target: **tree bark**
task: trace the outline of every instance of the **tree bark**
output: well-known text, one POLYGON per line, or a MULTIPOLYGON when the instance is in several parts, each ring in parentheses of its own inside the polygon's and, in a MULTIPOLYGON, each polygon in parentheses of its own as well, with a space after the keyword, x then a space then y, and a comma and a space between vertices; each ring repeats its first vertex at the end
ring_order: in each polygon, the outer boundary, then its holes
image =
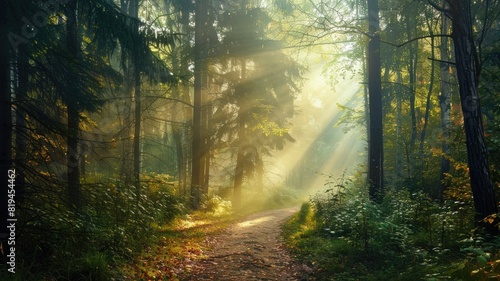
MULTIPOLYGON (((140 142, 141 134, 141 65, 140 67, 141 56, 140 48, 137 44, 134 46, 133 63, 134 98, 134 127, 133 150, 133 181, 136 189, 137 203, 139 203, 141 191, 140 175, 141 169, 141 140, 140 142)), ((139 19, 138 15, 139 9, 139 0, 132 0, 129 5, 129 15, 135 20, 134 25, 134 31, 139 33, 139 19)))
MULTIPOLYGON (((189 179, 188 175, 191 171, 192 167, 191 164, 192 154, 190 150, 190 146, 186 144, 190 134, 188 125, 183 128, 184 141, 183 144, 184 155, 182 171, 183 184, 182 188, 183 192, 183 195, 187 195, 188 179, 189 179)), ((186 34, 190 34, 189 8, 185 6, 181 13, 182 30, 186 34)), ((187 104, 191 104, 190 91, 190 86, 188 82, 184 82, 182 85, 181 94, 181 100, 187 104)), ((192 108, 184 107, 183 117, 183 121, 187 123, 193 120, 193 112, 192 108)), ((190 75, 188 59, 184 57, 181 61, 181 67, 183 75, 187 77, 190 75)), ((186 36, 185 44, 189 45, 190 36, 186 36)))
MULTIPOLYGON (((185 195, 184 194, 183 188, 185 177, 182 175, 185 174, 185 160, 183 140, 183 133, 184 127, 180 124, 184 122, 183 110, 182 106, 179 102, 175 102, 172 108, 173 112, 172 114, 173 118, 176 122, 172 124, 172 137, 174 142, 176 155, 177 180, 178 184, 178 195, 181 196, 185 195)), ((179 58, 181 58, 181 49, 174 46, 172 49, 172 71, 175 73, 181 73, 179 58)), ((180 88, 180 84, 173 87, 172 93, 174 98, 177 99, 182 100, 182 96, 180 88)), ((171 23, 170 28, 175 29, 171 23)), ((167 126, 167 122, 165 122, 165 129, 167 126)), ((167 130, 165 130, 165 134, 167 134, 167 130)))
POLYGON ((235 169, 234 183, 233 190, 233 197, 232 204, 234 208, 239 208, 241 205, 241 194, 243 181, 244 171, 244 162, 245 160, 244 149, 240 148, 238 150, 235 169))
MULTIPOLYGON (((432 24, 428 25, 431 37, 431 59, 432 57, 431 64, 431 71, 429 79, 429 86, 427 95, 426 100, 426 104, 424 116, 424 122, 423 127, 420 133, 420 142, 419 149, 420 161, 422 165, 422 170, 424 165, 424 153, 425 139, 427 131, 429 120, 431 104, 431 98, 434 87, 435 63, 434 64, 435 54, 435 45, 433 33, 432 28, 432 24)), ((423 176, 421 178, 423 181, 423 176)))
MULTIPOLYGON (((439 97, 440 115, 440 123, 442 139, 441 142, 441 147, 443 155, 441 158, 441 167, 440 176, 441 188, 439 196, 441 202, 443 202, 443 194, 446 187, 444 182, 445 176, 450 170, 450 162, 449 158, 450 150, 448 143, 450 136, 450 124, 451 100, 450 77, 450 67, 448 61, 449 61, 448 38, 442 36, 440 47, 441 60, 440 65, 440 76, 441 80, 440 87, 441 93, 439 97)), ((448 19, 443 13, 441 21, 441 34, 448 34, 448 19)))
MULTIPOLYGON (((135 83, 134 78, 134 62, 129 60, 126 56, 125 52, 122 52, 122 61, 124 77, 125 77, 123 95, 123 107, 117 110, 122 110, 123 121, 121 125, 120 142, 121 157, 120 178, 123 182, 124 186, 128 188, 132 184, 134 179, 133 156, 133 150, 132 127, 133 122, 132 115, 132 107, 134 95, 134 87, 135 83)), ((120 3, 121 13, 128 15, 132 15, 132 5, 131 0, 121 0, 120 3)), ((122 49, 126 48, 123 44, 122 49)))
MULTIPOLYGON (((397 101, 396 108, 396 129, 397 141, 396 146, 397 144, 396 152, 397 156, 396 157, 396 183, 399 187, 403 174, 403 151, 402 147, 403 143, 402 130, 403 132, 402 119, 402 94, 398 93, 396 97, 397 101)), ((397 71, 397 82, 402 85, 402 80, 403 82, 401 71, 397 71)))
POLYGON ((368 80, 369 102, 369 111, 370 119, 369 136, 370 136, 368 148, 369 161, 368 166, 368 178, 370 198, 379 203, 383 197, 383 138, 382 115, 381 73, 380 44, 380 36, 378 0, 368 0, 369 29, 370 37, 368 44, 368 80))
POLYGON ((263 194, 264 188, 264 163, 262 158, 260 155, 256 155, 256 172, 255 170, 256 176, 256 191, 260 193, 261 194, 263 194))
POLYGON ((28 82, 29 84, 28 69, 29 62, 28 55, 28 49, 24 43, 19 48, 17 64, 17 75, 18 85, 16 93, 16 115, 15 138, 15 161, 17 178, 16 183, 17 188, 16 192, 18 196, 24 194, 25 182, 25 171, 27 156, 27 147, 26 142, 27 138, 26 117, 26 111, 25 106, 28 96, 28 82))
MULTIPOLYGON (((178 188, 179 196, 183 196, 183 188, 185 177, 183 176, 185 173, 185 165, 183 139, 183 129, 181 125, 173 123, 172 126, 172 137, 175 145, 177 170, 178 180, 178 188)), ((180 116, 178 102, 174 107, 174 114, 176 117, 176 121, 181 122, 180 118, 178 116, 180 116)))
POLYGON ((203 188, 202 190, 204 195, 208 195, 209 190, 210 174, 211 155, 212 143, 210 135, 211 129, 211 110, 212 112, 211 102, 205 102, 203 103, 207 104, 203 107, 205 108, 204 113, 205 124, 204 137, 205 142, 203 152, 204 165, 203 188))
MULTIPOLYGON (((201 96, 201 117, 200 140, 201 146, 200 173, 200 193, 205 196, 208 192, 208 186, 206 185, 208 182, 208 176, 207 157, 209 149, 208 142, 208 121, 207 98, 208 90, 207 83, 207 77, 205 69, 204 60, 203 61, 201 76, 202 85, 201 88, 202 93, 201 96)), ((205 56, 206 43, 203 52, 202 57, 206 57, 205 56)), ((205 30, 203 30, 203 40, 206 40, 205 34, 205 30)))
MULTIPOLYGON (((242 187, 244 175, 244 169, 246 157, 245 155, 246 151, 246 140, 245 117, 246 111, 243 107, 243 104, 239 103, 238 116, 238 149, 235 170, 234 175, 233 198, 233 202, 232 200, 233 207, 237 208, 241 207, 241 199, 242 187)), ((240 83, 244 83, 246 78, 246 59, 242 57, 240 61, 241 65, 240 83)), ((239 91, 245 91, 244 87, 239 87, 239 91)), ((238 95, 242 96, 246 93, 240 93, 238 95)))
MULTIPOLYGON (((4 243, 8 236, 7 222, 8 216, 6 204, 8 201, 8 181, 9 179, 8 172, 12 167, 12 152, 11 148, 12 138, 11 96, 10 94, 9 61, 9 41, 5 40, 8 34, 9 26, 8 15, 9 17, 8 9, 9 9, 7 1, 0 1, 0 36, 4 39, 0 41, 0 136, 1 134, 0 141, 0 198, 1 202, 0 215, 0 242, 4 243)), ((4 251, 4 256, 8 254, 7 251, 4 251)))
POLYGON ((78 0, 68 2, 67 19, 67 49, 70 55, 73 59, 73 64, 70 70, 70 81, 67 82, 77 86, 66 87, 65 97, 66 101, 68 118, 67 123, 67 177, 68 183, 67 187, 68 193, 68 202, 71 209, 78 213, 81 209, 80 173, 78 148, 79 144, 79 117, 80 111, 77 97, 81 96, 79 84, 78 72, 76 62, 80 55, 80 49, 78 39, 78 27, 77 14, 78 0))
POLYGON ((475 210, 479 218, 483 218, 487 216, 498 212, 492 181, 491 180, 483 127, 478 88, 480 69, 479 59, 473 37, 472 22, 470 3, 468 0, 448 0, 447 2, 450 8, 452 19, 452 26, 453 30, 452 35, 454 46, 461 104, 464 121, 464 127, 466 138, 467 156, 471 186, 474 199, 475 210))
MULTIPOLYGON (((416 88, 416 76, 418 53, 418 40, 409 44, 409 63, 408 67, 409 79, 410 96, 409 101, 410 105, 411 127, 410 153, 413 153, 416 139, 417 135, 416 114, 415 110, 416 88)), ((406 15, 407 36, 407 40, 411 40, 413 35, 411 29, 413 25, 410 19, 414 16, 412 15, 406 15)))
POLYGON ((203 147, 202 140, 202 84, 203 52, 205 44, 204 43, 203 32, 205 19, 204 0, 197 0, 195 3, 195 24, 194 71, 194 96, 193 121, 192 132, 193 136, 192 149, 192 168, 191 191, 191 204, 194 209, 198 209, 200 204, 201 190, 203 182, 202 175, 203 159, 202 151, 203 147))

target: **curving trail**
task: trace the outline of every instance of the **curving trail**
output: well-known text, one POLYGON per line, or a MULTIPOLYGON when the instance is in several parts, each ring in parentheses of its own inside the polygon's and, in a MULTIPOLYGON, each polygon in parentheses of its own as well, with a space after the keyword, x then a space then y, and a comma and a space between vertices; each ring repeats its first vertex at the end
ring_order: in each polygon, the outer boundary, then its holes
POLYGON ((222 233, 213 237, 208 237, 206 241, 210 249, 205 252, 206 257, 194 263, 188 275, 181 279, 187 281, 218 280, 220 281, 231 280, 245 281, 250 280, 307 280, 307 268, 297 264, 285 249, 280 239, 281 225, 287 217, 298 211, 298 207, 267 211, 251 215, 230 227, 222 233))

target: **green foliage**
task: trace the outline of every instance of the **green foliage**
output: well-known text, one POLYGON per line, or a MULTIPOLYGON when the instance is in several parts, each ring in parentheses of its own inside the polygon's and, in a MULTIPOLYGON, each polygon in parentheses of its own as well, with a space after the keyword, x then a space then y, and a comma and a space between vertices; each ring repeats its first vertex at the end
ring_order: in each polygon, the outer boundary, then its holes
POLYGON ((109 269, 108 262, 108 258, 106 254, 92 251, 93 252, 87 252, 82 254, 82 257, 71 260, 67 264, 69 280, 82 280, 105 281, 111 279, 111 273, 109 269))
POLYGON ((475 280, 490 280, 498 278, 500 271, 500 237, 489 237, 487 240, 480 236, 476 236, 476 237, 464 240, 464 244, 469 244, 469 247, 462 248, 462 252, 466 254, 463 260, 463 269, 461 271, 457 270, 456 274, 460 274, 461 272, 470 272, 471 276, 475 280))
POLYGON ((232 211, 232 202, 228 200, 226 200, 219 196, 215 195, 211 197, 205 196, 207 198, 203 198, 204 203, 203 201, 201 208, 204 212, 211 213, 214 217, 218 217, 230 214, 232 211))
POLYGON ((37 199, 29 200, 22 208, 22 221, 27 223, 22 226, 19 240, 21 259, 27 269, 22 274, 26 280, 49 278, 56 280, 109 280, 114 273, 110 268, 124 260, 132 258, 143 250, 145 245, 154 241, 158 228, 170 222, 183 211, 183 206, 175 195, 174 188, 169 184, 167 175, 151 174, 142 176, 143 184, 140 200, 137 200, 136 187, 126 186, 119 181, 110 180, 101 175, 88 176, 82 190, 84 195, 85 207, 81 215, 76 216, 61 203, 64 197, 58 198, 49 189, 39 190, 37 199), (35 278, 35 274, 40 274, 44 272, 43 277, 35 278))
POLYGON ((406 199, 399 194, 395 194, 381 205, 372 202, 365 191, 357 189, 348 189, 344 195, 342 193, 332 194, 334 190, 328 190, 326 198, 318 197, 313 201, 317 208, 323 210, 320 219, 325 232, 332 237, 345 240, 354 247, 369 252, 383 252, 386 254, 393 252, 403 256, 408 254, 409 247, 412 242, 408 236, 413 232, 407 222, 412 219, 414 211, 412 207, 408 202, 392 200, 390 199, 406 199))
POLYGON ((327 181, 328 188, 324 194, 318 194, 308 203, 303 205, 301 211, 285 224, 284 233, 288 245, 301 260, 314 267, 316 277, 320 280, 485 280, 499 273, 500 239, 486 236, 481 231, 470 232, 474 216, 473 207, 469 204, 459 201, 446 201, 441 205, 431 199, 423 192, 411 192, 407 189, 389 189, 382 203, 377 204, 370 201, 364 185, 341 178, 336 181, 330 176, 327 181))

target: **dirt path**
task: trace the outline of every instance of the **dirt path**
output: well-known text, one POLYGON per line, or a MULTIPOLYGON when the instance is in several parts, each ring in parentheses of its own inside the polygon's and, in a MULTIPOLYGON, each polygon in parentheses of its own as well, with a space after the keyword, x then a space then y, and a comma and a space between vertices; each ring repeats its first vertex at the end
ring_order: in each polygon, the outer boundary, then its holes
POLYGON ((298 207, 285 209, 267 211, 251 215, 230 227, 224 232, 214 237, 208 237, 206 241, 210 249, 204 253, 207 257, 195 262, 188 276, 181 279, 187 281, 216 280, 236 280, 240 281, 253 280, 308 280, 303 276, 303 267, 298 265, 286 251, 280 239, 281 225, 287 217, 298 211, 298 207))

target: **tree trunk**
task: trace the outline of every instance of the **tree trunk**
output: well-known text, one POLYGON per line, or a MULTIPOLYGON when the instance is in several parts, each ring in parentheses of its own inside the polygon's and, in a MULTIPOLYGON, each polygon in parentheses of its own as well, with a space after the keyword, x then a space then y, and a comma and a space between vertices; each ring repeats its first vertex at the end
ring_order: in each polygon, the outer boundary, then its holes
MULTIPOLYGON (((429 119, 431 103, 431 98, 434 86, 435 65, 433 60, 435 59, 435 46, 432 28, 432 24, 429 24, 429 28, 431 39, 431 59, 432 57, 431 64, 431 69, 429 85, 428 91, 426 99, 426 104, 424 116, 424 122, 422 130, 421 129, 419 150, 420 160, 422 164, 422 169, 423 169, 424 155, 425 138, 426 136, 429 119)), ((423 180, 423 170, 422 171, 422 175, 421 179, 423 180)))
MULTIPOLYGON (((211 133, 212 102, 210 94, 212 89, 212 79, 208 74, 208 70, 207 59, 203 60, 204 64, 202 68, 202 89, 206 89, 202 97, 202 141, 203 146, 202 149, 203 168, 202 179, 202 193, 207 195, 209 190, 210 172, 210 157, 212 148, 211 133)), ((203 55, 204 58, 208 58, 212 56, 211 47, 219 42, 211 42, 209 34, 210 30, 209 29, 213 24, 215 20, 209 10, 208 5, 209 1, 208 0, 203 3, 205 3, 204 10, 206 10, 203 28, 203 41, 205 45, 203 55)))
POLYGON ((29 59, 28 58, 27 48, 24 44, 19 47, 17 66, 18 85, 16 95, 16 115, 15 138, 16 145, 15 146, 15 158, 17 179, 16 180, 16 188, 17 186, 16 195, 18 196, 24 193, 25 183, 25 171, 27 156, 27 147, 26 142, 27 138, 26 117, 25 103, 26 103, 28 96, 28 85, 29 81, 28 72, 29 59))
POLYGON ((211 116, 211 110, 212 112, 211 102, 206 102, 205 110, 204 114, 205 124, 204 137, 205 143, 203 152, 204 166, 203 189, 203 194, 207 196, 209 191, 210 173, 211 153, 212 143, 210 135, 211 128, 211 122, 210 124, 211 116))
MULTIPOLYGON (((411 127, 411 133, 410 146, 409 150, 412 155, 413 153, 416 140, 417 136, 417 125, 415 108, 416 90, 416 78, 418 55, 418 41, 410 43, 409 48, 409 63, 408 67, 409 79, 410 96, 409 101, 410 105, 411 127)), ((413 33, 411 29, 414 25, 412 21, 413 15, 406 15, 407 36, 407 40, 411 40, 413 36, 413 33)), ((411 166, 407 168, 411 171, 411 166)), ((411 174, 407 175, 411 177, 411 174)))
POLYGON ((478 88, 478 84, 480 69, 478 56, 473 38, 471 10, 469 1, 465 0, 447 0, 448 4, 451 9, 454 46, 455 53, 457 74, 459 83, 459 90, 464 121, 464 126, 466 138, 467 156, 471 184, 474 200, 475 209, 479 218, 483 218, 487 216, 498 212, 494 192, 493 185, 490 176, 489 165, 487 157, 487 149, 485 143, 478 88))
MULTIPOLYGON (((205 64, 202 65, 201 78, 202 83, 201 90, 202 91, 201 98, 201 116, 200 141, 201 145, 200 174, 200 193, 204 195, 204 194, 208 193, 208 187, 204 184, 208 181, 207 168, 207 154, 209 149, 207 141, 208 139, 208 128, 207 95, 208 91, 206 91, 207 87, 207 76, 205 72, 205 64)), ((202 36, 203 40, 206 40, 205 34, 205 30, 202 30, 203 34, 202 36)), ((206 45, 203 49, 202 57, 205 57, 205 53, 206 45)))
MULTIPOLYGON (((441 188, 439 196, 441 202, 443 202, 443 194, 446 187, 444 182, 445 176, 450 170, 450 162, 449 158, 450 150, 448 143, 450 136, 450 126, 451 100, 450 77, 450 67, 448 61, 449 61, 448 38, 442 37, 441 39, 440 52, 441 56, 440 69, 441 84, 440 85, 441 93, 439 97, 441 128, 442 141, 441 142, 441 147, 443 155, 441 158, 441 167, 440 176, 441 188)), ((448 19, 443 13, 441 23, 441 34, 448 34, 448 19)))
MULTIPOLYGON (((396 108, 396 140, 397 138, 396 144, 397 148, 396 149, 396 183, 399 187, 402 177, 403 171, 403 153, 402 146, 403 142, 402 133, 402 94, 398 93, 396 97, 397 101, 396 108)), ((402 84, 402 80, 403 82, 401 71, 397 71, 397 83, 402 84)), ((399 69, 399 65, 398 67, 395 69, 399 69)))
POLYGON ((86 155, 87 151, 86 150, 86 146, 85 141, 81 139, 80 142, 80 156, 79 154, 80 160, 80 175, 81 179, 85 181, 86 173, 86 155))
MULTIPOLYGON (((233 207, 237 208, 241 207, 241 196, 244 173, 246 147, 245 143, 246 139, 245 118, 244 117, 247 113, 243 107, 243 104, 236 104, 239 106, 238 113, 238 149, 234 176, 233 197, 233 202, 232 200, 233 207)), ((242 57, 240 61, 241 65, 240 83, 244 83, 246 76, 246 59, 242 57)), ((244 91, 243 87, 239 88, 244 91)), ((244 93, 240 93, 240 95, 244 95, 244 93)))
MULTIPOLYGON (((0 186, 0 200, 2 208, 0 208, 0 242, 5 246, 4 249, 7 249, 5 242, 8 236, 7 219, 9 218, 6 205, 8 201, 8 190, 9 170, 12 169, 12 128, 11 105, 9 66, 9 41, 4 39, 7 38, 9 26, 8 15, 8 5, 7 1, 0 1, 0 35, 3 39, 0 43, 0 136, 0 179, 2 183, 0 186)), ((4 251, 3 256, 7 255, 8 251, 4 251)))
MULTIPOLYGON (((172 124, 172 137, 175 145, 176 155, 176 159, 178 179, 178 191, 180 196, 184 195, 183 194, 183 190, 184 180, 183 173, 185 173, 184 168, 185 165, 183 143, 182 128, 180 124, 172 124)), ((176 116, 180 113, 176 112, 176 116)), ((174 106, 175 109, 178 106, 174 106)))
MULTIPOLYGON (((127 189, 133 182, 134 178, 133 159, 133 150, 134 146, 131 138, 132 134, 132 125, 133 121, 132 116, 132 107, 134 95, 134 87, 135 83, 134 78, 134 62, 129 60, 126 56, 125 52, 122 52, 122 61, 124 77, 125 77, 123 95, 123 108, 118 110, 123 110, 122 112, 123 118, 120 136, 121 161, 120 174, 120 179, 122 179, 124 185, 127 189)), ((120 0, 120 7, 122 13, 130 16, 133 15, 131 0, 120 0)), ((125 49, 124 45, 121 49, 125 49)))
MULTIPOLYGON (((178 184, 178 195, 183 197, 184 193, 183 188, 185 178, 183 175, 185 172, 184 168, 185 166, 183 138, 183 133, 184 127, 180 124, 184 122, 183 110, 182 105, 178 102, 174 102, 172 115, 175 122, 172 125, 172 137, 174 142, 176 155, 177 180, 178 184)), ((180 67, 179 58, 181 58, 181 53, 180 48, 172 47, 172 71, 175 73, 180 73, 180 67)), ((182 95, 180 89, 181 86, 175 85, 172 91, 173 97, 176 99, 182 100, 182 95)), ((165 128, 167 128, 167 122, 165 122, 165 128)), ((175 29, 171 25, 170 28, 175 29)))
MULTIPOLYGON (((182 188, 184 197, 187 195, 188 175, 191 171, 190 169, 192 169, 191 162, 192 153, 191 153, 189 144, 187 146, 187 140, 190 134, 188 125, 183 128, 183 134, 184 138, 183 145, 183 150, 184 152, 182 172, 183 184, 182 188)), ((190 31, 189 9, 184 9, 186 10, 182 10, 181 20, 184 33, 189 35, 190 31)), ((190 86, 188 82, 184 82, 182 85, 181 94, 181 100, 187 104, 191 104, 190 90, 190 86)), ((184 107, 183 117, 183 121, 187 123, 193 120, 193 112, 192 108, 184 107)), ((184 58, 181 61, 181 67, 183 75, 187 77, 190 75, 188 59, 184 58)), ((190 36, 186 36, 187 40, 184 41, 184 44, 189 44, 189 40, 190 36)))
MULTIPOLYGON (((81 96, 80 89, 78 85, 79 81, 76 63, 71 66, 70 73, 70 81, 66 81, 76 86, 65 88, 73 91, 64 93, 67 105, 67 113, 68 117, 67 124, 67 155, 68 202, 71 209, 78 213, 81 209, 80 173, 78 148, 79 144, 79 118, 80 110, 78 104, 78 97, 81 96)), ((67 49, 74 61, 78 61, 80 50, 78 39, 78 29, 77 14, 78 0, 68 2, 67 19, 67 49)))
POLYGON ((71 102, 67 104, 68 116, 68 120, 67 124, 68 128, 67 145, 67 167, 68 187, 68 191, 69 203, 72 209, 74 209, 78 213, 81 209, 81 200, 80 179, 79 158, 78 147, 79 141, 78 137, 79 129, 79 114, 78 107, 71 102))
POLYGON ((141 144, 140 140, 141 136, 141 86, 139 62, 138 54, 136 53, 137 58, 134 59, 136 62, 134 66, 134 79, 135 83, 134 92, 134 134, 133 149, 134 185, 135 185, 138 198, 140 197, 141 185, 140 181, 141 163, 141 144))
MULTIPOLYGON (((365 83, 365 85, 363 88, 363 92, 364 112, 364 116, 365 126, 367 138, 367 143, 368 147, 370 145, 369 143, 371 138, 370 133, 370 120, 369 99, 369 95, 368 88, 365 83)), ((362 65, 363 69, 363 81, 368 81, 368 69, 367 65, 368 61, 368 46, 367 46, 362 49, 363 55, 363 59, 362 57, 363 63, 362 65)), ((365 162, 368 168, 370 165, 370 157, 368 154, 365 160, 365 162)))
POLYGON ((263 189, 264 183, 264 165, 262 157, 260 155, 256 155, 256 190, 258 193, 263 194, 264 188, 263 189))
POLYGON ((233 207, 237 209, 237 208, 241 207, 241 194, 243 181, 244 171, 244 162, 245 160, 244 151, 241 147, 238 150, 235 169, 234 183, 233 190, 233 198, 232 203, 233 207))
POLYGON ((198 209, 200 204, 201 189, 202 183, 202 170, 203 162, 202 151, 203 147, 202 140, 202 80, 203 57, 204 43, 203 32, 205 19, 204 12, 204 0, 196 0, 195 24, 194 71, 194 96, 193 121, 192 132, 193 136, 192 151, 192 168, 191 191, 191 204, 194 209, 198 209))
MULTIPOLYGON (((140 180, 141 164, 141 140, 140 142, 141 134, 141 66, 140 47, 137 43, 134 47, 133 62, 133 71, 134 93, 133 97, 134 103, 134 126, 133 149, 133 181, 136 191, 137 204, 139 203, 141 195, 141 184, 140 180)), ((139 24, 140 22, 138 14, 139 10, 139 0, 131 0, 129 3, 129 14, 134 20, 134 31, 139 33, 139 24)))
POLYGON ((370 37, 368 44, 368 57, 368 75, 369 107, 370 120, 369 135, 370 136, 368 148, 369 161, 368 166, 368 178, 370 198, 379 203, 383 197, 383 138, 382 115, 381 73, 380 44, 380 36, 378 0, 368 0, 369 29, 370 37))

